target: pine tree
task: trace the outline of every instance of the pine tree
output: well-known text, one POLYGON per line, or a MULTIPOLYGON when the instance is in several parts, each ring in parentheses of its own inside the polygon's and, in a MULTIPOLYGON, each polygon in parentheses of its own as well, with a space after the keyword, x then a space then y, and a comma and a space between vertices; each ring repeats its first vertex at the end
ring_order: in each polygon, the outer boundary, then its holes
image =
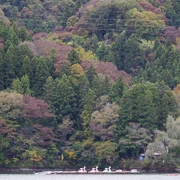
POLYGON ((55 100, 54 95, 56 87, 55 86, 55 82, 51 76, 49 76, 46 81, 45 85, 44 86, 44 98, 47 103, 51 105, 53 104, 55 100))
POLYGON ((32 92, 31 92, 30 88, 30 84, 29 79, 27 75, 26 75, 21 78, 22 79, 17 78, 13 80, 12 85, 12 89, 19 93, 23 94, 27 94, 31 95, 32 92))
POLYGON ((168 86, 163 82, 165 81, 160 81, 162 82, 155 83, 159 98, 159 102, 157 104, 157 117, 158 121, 157 123, 158 129, 163 130, 165 130, 166 118, 167 120, 168 113, 172 113, 176 111, 175 110, 177 106, 175 98, 173 94, 170 90, 168 86))
POLYGON ((21 66, 21 71, 20 69, 21 74, 20 72, 21 76, 28 75, 28 76, 30 80, 31 83, 31 81, 34 77, 33 74, 33 70, 32 63, 29 57, 27 55, 23 60, 21 66))
POLYGON ((114 102, 118 103, 120 102, 120 98, 122 97, 125 87, 125 85, 123 81, 122 76, 120 76, 116 82, 112 85, 110 90, 109 95, 113 103, 114 102))
POLYGON ((18 93, 23 94, 23 90, 21 82, 17 77, 16 80, 15 78, 12 82, 12 89, 16 91, 18 93))
POLYGON ((75 106, 75 101, 74 96, 75 98, 75 93, 72 85, 67 76, 64 74, 61 79, 56 79, 55 81, 56 87, 53 99, 54 99, 53 106, 54 111, 55 109, 56 119, 57 117, 57 122, 61 122, 63 121, 61 120, 67 116, 73 117, 72 116, 74 109, 73 109, 75 106))
POLYGON ((32 91, 30 89, 30 81, 28 75, 27 74, 21 78, 21 85, 23 90, 23 94, 27 94, 31 95, 32 93, 32 91))
POLYGON ((99 47, 97 48, 96 53, 98 57, 98 58, 100 61, 104 61, 104 58, 106 54, 106 47, 104 43, 102 42, 103 43, 99 43, 99 47))
POLYGON ((127 128, 131 122, 136 123, 140 123, 140 126, 152 130, 157 128, 158 115, 156 110, 159 104, 159 100, 157 92, 157 90, 153 84, 151 83, 144 83, 146 84, 138 83, 140 84, 135 84, 132 88, 128 90, 123 94, 122 99, 120 105, 121 106, 119 114, 119 120, 117 123, 118 130, 117 134, 119 134, 119 136, 124 136, 127 132, 127 128))
POLYGON ((7 39, 8 40, 12 43, 10 44, 17 45, 18 45, 19 41, 19 39, 13 28, 14 27, 10 27, 8 32, 7 39))
POLYGON ((124 70, 127 72, 133 74, 131 75, 136 75, 138 73, 139 69, 139 67, 144 67, 145 63, 144 61, 145 57, 143 52, 139 46, 139 44, 137 40, 137 37, 135 35, 131 35, 129 39, 127 41, 125 46, 125 50, 124 54, 125 52, 124 61, 124 70))
POLYGON ((96 71, 92 65, 88 68, 88 69, 86 73, 86 78, 87 76, 90 86, 91 87, 92 87, 93 81, 95 76, 96 78, 97 76, 97 75, 96 71))
POLYGON ((96 94, 97 97, 101 96, 102 92, 103 93, 101 88, 103 88, 101 85, 101 80, 97 77, 96 76, 93 78, 92 85, 90 87, 92 91, 96 94))
POLYGON ((29 49, 27 45, 22 44, 19 48, 18 51, 18 55, 21 62, 22 62, 22 61, 26 56, 31 59, 34 57, 30 49, 29 49))
POLYGON ((13 80, 16 76, 15 69, 16 65, 16 61, 15 57, 16 53, 15 49, 13 45, 10 45, 5 55, 4 59, 5 63, 4 68, 4 78, 5 88, 10 87, 13 80))
POLYGON ((74 83, 73 82, 73 87, 75 94, 75 101, 76 101, 73 113, 73 119, 77 119, 76 120, 74 123, 74 128, 78 130, 82 130, 82 122, 80 116, 82 112, 83 108, 83 101, 86 94, 89 88, 89 82, 86 76, 84 75, 82 75, 77 81, 73 81, 74 83))
POLYGON ((109 94, 110 89, 111 85, 111 84, 110 80, 108 76, 106 76, 102 81, 100 85, 100 90, 101 88, 100 92, 101 91, 100 95, 105 95, 109 94))
POLYGON ((35 68, 35 74, 34 81, 32 85, 32 89, 35 94, 35 96, 40 97, 43 95, 44 91, 44 85, 48 76, 50 75, 49 72, 49 68, 45 60, 41 58, 36 59, 37 63, 36 61, 37 64, 35 68))
POLYGON ((24 26, 20 28, 18 35, 19 39, 23 42, 24 41, 28 41, 32 40, 32 39, 29 34, 26 28, 24 26))
POLYGON ((18 26, 16 22, 13 22, 11 26, 11 27, 18 37, 19 31, 19 30, 18 26))
POLYGON ((68 77, 70 74, 70 68, 66 62, 64 64, 63 62, 63 66, 62 69, 61 69, 59 74, 58 77, 59 78, 61 78, 65 73, 68 77))
POLYGON ((71 65, 76 64, 80 64, 81 61, 80 60, 79 55, 75 49, 72 49, 68 54, 68 58, 66 58, 70 61, 71 65))
POLYGON ((118 69, 120 70, 124 70, 124 64, 125 52, 126 36, 126 32, 122 32, 115 43, 112 45, 112 49, 114 56, 114 62, 118 69))
POLYGON ((93 113, 93 108, 95 104, 96 94, 95 96, 94 90, 93 92, 90 88, 85 96, 84 103, 83 111, 81 115, 81 116, 83 123, 84 132, 87 138, 88 137, 89 137, 90 134, 89 129, 89 124, 91 117, 92 111, 93 113))

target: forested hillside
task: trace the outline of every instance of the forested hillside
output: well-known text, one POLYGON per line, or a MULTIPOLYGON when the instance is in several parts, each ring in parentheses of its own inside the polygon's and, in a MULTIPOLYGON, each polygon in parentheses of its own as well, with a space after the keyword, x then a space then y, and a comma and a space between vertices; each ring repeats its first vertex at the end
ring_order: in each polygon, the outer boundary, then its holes
POLYGON ((173 170, 180 167, 180 37, 180 0, 49 0, 0 0, 0 168, 13 168, 18 167, 35 168, 78 168, 84 165, 88 168, 97 165, 101 168, 110 165, 114 168, 138 168, 146 170, 155 169, 160 171, 173 170), (146 158, 140 162, 139 158, 140 154, 144 154, 146 158), (159 154, 158 158, 154 158, 154 153, 159 154))

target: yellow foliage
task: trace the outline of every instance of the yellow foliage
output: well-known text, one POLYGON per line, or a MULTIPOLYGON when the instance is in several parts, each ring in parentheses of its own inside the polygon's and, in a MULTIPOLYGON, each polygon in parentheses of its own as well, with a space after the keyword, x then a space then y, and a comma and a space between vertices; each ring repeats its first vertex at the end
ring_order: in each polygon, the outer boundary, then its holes
POLYGON ((38 150, 26 150, 24 154, 23 152, 23 157, 26 158, 30 159, 31 161, 38 162, 42 160, 43 156, 42 152, 41 152, 38 150))
POLYGON ((180 37, 177 37, 176 39, 176 43, 179 47, 180 45, 180 37))
POLYGON ((67 22, 67 26, 74 26, 75 23, 78 22, 79 18, 76 16, 72 16, 70 17, 69 17, 67 22))
POLYGON ((178 84, 174 89, 173 91, 177 94, 180 94, 180 84, 178 84))
POLYGON ((38 161, 42 160, 42 156, 37 153, 39 152, 35 151, 31 151, 29 152, 30 158, 31 161, 40 162, 38 161))
POLYGON ((75 48, 76 51, 79 55, 80 60, 97 60, 98 59, 96 55, 91 51, 90 50, 86 51, 85 52, 84 48, 80 47, 75 48))
POLYGON ((84 143, 82 144, 84 148, 85 146, 87 148, 92 146, 93 142, 93 140, 92 139, 88 139, 82 142, 84 143))
POLYGON ((76 159, 76 154, 73 152, 75 151, 65 150, 65 152, 68 156, 70 159, 76 159))
POLYGON ((81 65, 79 64, 75 64, 71 66, 70 69, 72 76, 78 79, 80 76, 84 75, 84 71, 81 65))
POLYGON ((130 27, 133 26, 134 26, 137 32, 140 36, 143 35, 151 33, 151 32, 156 33, 160 30, 164 29, 165 27, 165 21, 163 19, 162 15, 153 13, 154 12, 148 11, 143 11, 141 12, 136 9, 138 8, 133 8, 135 9, 131 9, 128 13, 128 17, 126 23, 126 25, 130 27))

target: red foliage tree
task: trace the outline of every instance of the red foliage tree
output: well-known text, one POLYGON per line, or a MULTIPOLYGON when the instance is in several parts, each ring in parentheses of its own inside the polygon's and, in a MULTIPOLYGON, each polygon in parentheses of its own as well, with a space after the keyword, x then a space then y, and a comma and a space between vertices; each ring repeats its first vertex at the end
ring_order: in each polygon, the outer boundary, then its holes
POLYGON ((151 11, 156 14, 162 14, 162 12, 160 8, 157 8, 155 7, 151 4, 147 2, 139 2, 139 6, 140 5, 145 9, 143 10, 150 11, 151 11))
POLYGON ((92 64, 98 74, 98 76, 104 78, 102 77, 106 77, 106 76, 110 78, 110 80, 114 81, 118 81, 117 80, 121 74, 121 77, 122 75, 123 80, 126 84, 130 84, 131 83, 131 79, 130 75, 129 75, 124 71, 119 71, 115 65, 113 63, 109 62, 103 62, 87 60, 85 60, 81 62, 81 65, 85 71, 86 71, 92 64))
POLYGON ((43 38, 47 38, 48 34, 46 33, 40 32, 42 33, 37 33, 33 35, 33 39, 35 40, 39 40, 43 38))
POLYGON ((54 48, 56 52, 56 57, 54 66, 56 70, 56 73, 60 72, 61 69, 65 61, 68 64, 70 64, 68 60, 67 59, 67 55, 70 50, 72 50, 72 47, 58 44, 58 43, 52 41, 44 40, 36 40, 34 43, 38 53, 41 56, 46 57, 51 55, 51 51, 53 47, 54 48))
POLYGON ((23 103, 23 110, 24 110, 23 114, 24 118, 30 119, 33 118, 39 118, 52 117, 54 116, 53 113, 51 113, 49 109, 49 105, 43 100, 32 97, 28 95, 24 95, 23 98, 24 102, 23 103))
POLYGON ((38 144, 43 146, 52 144, 52 143, 54 139, 54 134, 52 128, 41 126, 43 125, 38 124, 34 124, 33 126, 36 132, 34 136, 33 137, 33 138, 37 144, 38 144))
POLYGON ((176 38, 179 37, 180 37, 180 34, 177 28, 176 30, 176 27, 172 26, 168 26, 166 29, 164 34, 165 38, 165 39, 170 38, 172 42, 172 43, 176 44, 176 38))

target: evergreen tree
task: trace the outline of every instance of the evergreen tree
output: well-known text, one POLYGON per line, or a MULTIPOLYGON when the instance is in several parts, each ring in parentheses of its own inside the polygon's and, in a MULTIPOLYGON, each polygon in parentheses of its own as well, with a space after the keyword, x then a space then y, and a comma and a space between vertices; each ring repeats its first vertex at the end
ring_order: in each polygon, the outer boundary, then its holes
POLYGON ((29 49, 27 45, 22 44, 19 48, 18 51, 18 55, 21 62, 22 62, 22 61, 26 56, 30 58, 31 59, 34 57, 30 49, 29 49))
POLYGON ((89 89, 89 85, 90 87, 89 82, 86 76, 84 75, 82 75, 78 80, 77 86, 78 88, 78 93, 81 97, 82 100, 89 89))
POLYGON ((32 40, 32 39, 29 34, 26 28, 24 26, 20 28, 18 35, 19 39, 23 42, 25 41, 29 41, 32 40))
POLYGON ((114 102, 118 103, 120 102, 120 98, 122 97, 125 87, 125 85, 123 81, 122 76, 120 76, 116 82, 112 85, 110 90, 109 95, 113 103, 114 102))
POLYGON ((83 113, 82 111, 81 117, 83 122, 83 124, 84 132, 87 138, 88 136, 89 138, 90 133, 89 135, 90 132, 89 131, 89 124, 91 117, 92 111, 93 113, 93 108, 95 104, 96 94, 95 96, 94 90, 93 92, 90 88, 85 96, 84 101, 83 113))
POLYGON ((111 87, 111 83, 109 77, 106 76, 102 81, 100 84, 100 90, 101 88, 100 92, 101 91, 100 95, 105 95, 109 94, 110 89, 111 87))
POLYGON ((162 78, 160 79, 163 79, 165 83, 166 84, 171 88, 173 88, 175 84, 174 81, 174 79, 172 75, 169 70, 165 69, 167 70, 164 70, 161 74, 162 78))
POLYGON ((12 82, 12 89, 16 91, 18 93, 23 94, 23 90, 21 82, 17 77, 16 80, 15 78, 12 82))
MULTIPOLYGON (((18 59, 17 57, 16 68, 16 74, 19 78, 26 74, 29 76, 29 77, 31 81, 32 76, 31 72, 32 74, 31 66, 32 68, 31 61, 30 61, 33 57, 32 52, 30 50, 27 45, 21 45, 18 49, 17 53, 18 59), (24 69, 26 65, 26 69, 28 71, 30 72, 22 72, 19 70, 22 69, 22 65, 24 69), (28 64, 23 64, 26 63, 28 64)), ((25 71, 25 69, 23 70, 24 71, 25 71)))
POLYGON ((12 44, 10 40, 6 39, 4 43, 4 49, 6 52, 11 44, 12 44))
POLYGON ((56 115, 57 121, 57 122, 61 123, 63 118, 65 118, 67 116, 72 117, 73 111, 74 111, 75 103, 75 95, 73 87, 67 76, 64 74, 61 79, 56 79, 55 81, 56 87, 55 91, 54 96, 53 108, 56 115))
POLYGON ((131 35, 129 39, 127 41, 125 46, 125 50, 124 54, 125 52, 124 61, 124 70, 127 72, 133 74, 131 75, 136 75, 138 73, 139 69, 139 67, 144 67, 145 64, 144 59, 145 61, 145 57, 143 53, 143 52, 139 46, 139 42, 137 41, 137 37, 135 35, 131 35))
POLYGON ((11 27, 17 36, 19 35, 19 30, 18 26, 16 22, 12 22, 12 23, 11 27))
POLYGON ((4 60, 5 61, 4 68, 4 78, 5 88, 10 87, 13 80, 16 76, 15 70, 16 64, 16 58, 15 60, 16 55, 16 51, 13 45, 10 45, 5 55, 4 60))
POLYGON ((61 69, 59 74, 58 77, 59 78, 61 78, 65 73, 68 77, 70 74, 70 68, 66 62, 64 64, 63 62, 63 66, 62 69, 61 69))
POLYGON ((150 83, 146 84, 142 84, 141 83, 134 85, 131 89, 127 90, 122 97, 120 113, 119 121, 117 122, 118 130, 117 134, 119 134, 119 136, 124 135, 127 133, 127 128, 129 123, 131 122, 136 123, 140 123, 140 126, 152 130, 157 128, 157 115, 156 110, 159 104, 157 91, 154 85, 150 83))
POLYGON ((7 40, 8 40, 12 43, 10 44, 17 45, 18 45, 19 41, 19 39, 13 28, 14 27, 10 27, 7 35, 7 40))
POLYGON ((96 71, 92 65, 88 68, 88 69, 86 73, 86 78, 87 76, 90 86, 91 87, 92 87, 93 81, 95 76, 96 78, 97 76, 97 75, 96 71))
POLYGON ((102 96, 100 95, 104 92, 102 92, 101 80, 97 77, 96 76, 93 78, 92 85, 90 87, 92 91, 96 94, 97 97, 102 96))
POLYGON ((56 87, 55 86, 55 82, 51 76, 49 76, 46 81, 45 85, 44 86, 44 98, 46 102, 52 106, 55 100, 54 94, 55 92, 56 87))
POLYGON ((32 93, 30 89, 30 83, 28 75, 27 74, 21 78, 21 85, 23 90, 23 94, 27 94, 31 95, 32 93))
POLYGON ((27 56, 23 59, 22 63, 20 73, 21 71, 20 75, 21 73, 21 76, 28 75, 28 76, 30 80, 31 83, 31 81, 34 77, 33 76, 33 70, 32 63, 29 57, 27 56))
POLYGON ((68 54, 68 58, 67 58, 71 63, 71 65, 76 64, 80 64, 81 61, 80 60, 78 52, 74 49, 72 49, 68 54))
POLYGON ((76 120, 74 123, 74 128, 78 130, 82 130, 82 122, 80 116, 82 112, 84 103, 83 101, 86 94, 89 88, 89 82, 86 76, 84 75, 82 75, 77 81, 73 81, 74 83, 73 82, 73 87, 75 94, 75 101, 76 101, 75 105, 76 105, 73 112, 73 119, 77 119, 76 120))
POLYGON ((104 59, 106 58, 104 58, 106 55, 106 47, 104 43, 103 42, 99 44, 99 46, 96 51, 96 55, 97 55, 99 60, 102 61, 106 61, 104 59))
POLYGON ((19 81, 19 78, 14 79, 12 83, 12 89, 19 93, 23 94, 27 94, 31 95, 32 91, 31 93, 30 86, 30 84, 29 79, 27 75, 23 76, 19 81))
POLYGON ((114 56, 114 62, 118 69, 120 70, 124 70, 124 64, 125 52, 126 36, 126 32, 122 32, 115 43, 112 45, 112 49, 114 56))
POLYGON ((175 98, 173 94, 170 90, 168 86, 166 85, 165 85, 164 81, 163 81, 156 83, 156 87, 158 92, 159 97, 159 101, 157 105, 157 113, 158 123, 157 125, 159 130, 165 130, 165 126, 168 114, 171 113, 175 112, 177 106, 175 98))
POLYGON ((35 68, 35 74, 34 81, 32 85, 32 89, 35 94, 35 96, 40 97, 43 95, 44 91, 44 85, 48 76, 50 75, 49 72, 49 68, 45 60, 41 58, 37 58, 36 61, 38 62, 36 62, 37 64, 35 68))

